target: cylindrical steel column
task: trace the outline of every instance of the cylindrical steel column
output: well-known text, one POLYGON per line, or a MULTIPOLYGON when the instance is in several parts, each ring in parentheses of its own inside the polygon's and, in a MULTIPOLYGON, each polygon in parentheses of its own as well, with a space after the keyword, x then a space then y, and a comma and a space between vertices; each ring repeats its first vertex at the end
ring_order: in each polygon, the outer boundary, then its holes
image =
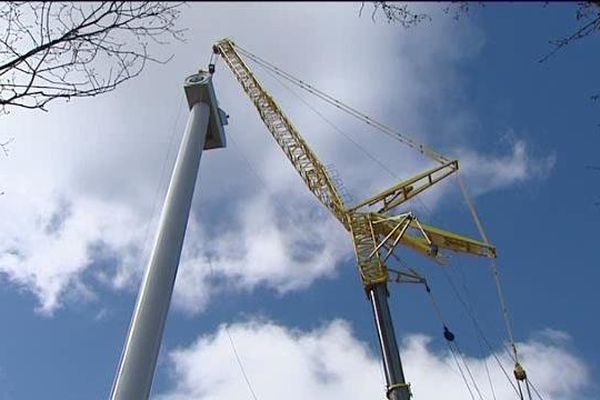
POLYGON ((392 320, 388 304, 388 298, 387 285, 383 283, 373 285, 368 291, 369 297, 372 305, 382 356, 386 378, 387 386, 387 396, 389 400, 409 400, 411 396, 409 387, 406 383, 404 376, 392 320))
POLYGON ((161 342, 177 272, 202 151, 205 145, 209 116, 209 106, 203 102, 197 102, 191 109, 174 168, 160 219, 157 234, 142 284, 111 393, 111 400, 146 400, 149 395, 161 342))

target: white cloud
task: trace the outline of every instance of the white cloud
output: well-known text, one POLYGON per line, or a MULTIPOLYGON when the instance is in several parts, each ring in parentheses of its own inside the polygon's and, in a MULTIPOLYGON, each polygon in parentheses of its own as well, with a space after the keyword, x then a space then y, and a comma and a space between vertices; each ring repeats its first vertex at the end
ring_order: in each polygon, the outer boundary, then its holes
MULTIPOLYGON (((291 400, 302 399, 337 398, 358 399, 373 398, 373 394, 381 394, 378 390, 381 377, 372 355, 365 345, 353 338, 348 325, 340 320, 325 327, 311 332, 298 332, 270 323, 253 322, 232 325, 228 329, 253 388, 260 399, 286 398, 291 400)), ((158 397, 164 400, 241 398, 249 398, 248 391, 233 353, 225 327, 222 326, 215 335, 202 336, 188 348, 181 348, 170 354, 174 369, 175 390, 158 397)))
MULTIPOLYGON (((244 380, 228 336, 232 337, 235 348, 254 391, 259 399, 271 399, 284 398, 292 400, 342 398, 352 400, 384 397, 384 383, 379 364, 379 357, 354 336, 348 323, 337 319, 322 328, 309 331, 296 331, 271 322, 257 321, 222 326, 213 334, 202 336, 189 346, 176 349, 169 353, 173 387, 157 396, 157 400, 205 400, 229 398, 250 398, 249 390, 244 380)), ((542 341, 533 339, 520 345, 523 362, 541 394, 548 400, 569 400, 580 399, 583 392, 591 383, 587 367, 579 358, 567 350, 564 341, 542 341)), ((401 349, 405 371, 416 399, 433 399, 441 397, 451 400, 463 400, 469 396, 449 352, 432 351, 430 338, 422 335, 410 335, 403 341, 401 349)), ((484 362, 488 363, 497 399, 502 400, 515 399, 515 394, 491 355, 484 360, 466 356, 467 362, 484 395, 491 398, 484 362)), ((503 354, 497 354, 511 374, 512 367, 503 354)))
POLYGON ((509 154, 481 154, 468 149, 458 150, 459 159, 463 170, 475 195, 482 194, 493 190, 505 188, 509 186, 547 177, 556 163, 556 155, 552 154, 545 156, 532 156, 528 150, 526 141, 522 139, 517 139, 511 134, 509 154))
POLYGON ((50 314, 59 306, 63 297, 69 295, 82 299, 89 299, 93 297, 92 289, 83 281, 82 275, 87 268, 94 263, 100 264, 107 261, 120 263, 119 268, 130 268, 139 250, 137 246, 141 233, 136 227, 139 223, 128 209, 114 203, 99 201, 95 199, 72 197, 67 200, 52 193, 39 193, 32 197, 27 191, 19 192, 16 186, 11 186, 11 190, 4 200, 3 205, 9 209, 18 209, 22 212, 12 214, 6 221, 0 234, 1 247, 0 258, 0 271, 12 282, 33 292, 39 299, 37 310, 44 314, 50 314), (111 252, 116 252, 118 256, 117 260, 110 260, 111 252), (130 227, 126 231, 123 226, 130 227))
POLYGON ((197 312, 204 309, 211 295, 217 291, 225 289, 251 290, 260 285, 273 289, 280 293, 306 288, 316 279, 334 275, 337 264, 352 253, 351 243, 346 233, 336 220, 314 204, 317 201, 292 189, 284 194, 290 198, 283 202, 282 196, 260 194, 247 200, 231 218, 238 222, 236 228, 212 237, 202 230, 202 225, 193 219, 188 227, 189 237, 186 242, 181 269, 176 284, 174 305, 190 312, 197 312))

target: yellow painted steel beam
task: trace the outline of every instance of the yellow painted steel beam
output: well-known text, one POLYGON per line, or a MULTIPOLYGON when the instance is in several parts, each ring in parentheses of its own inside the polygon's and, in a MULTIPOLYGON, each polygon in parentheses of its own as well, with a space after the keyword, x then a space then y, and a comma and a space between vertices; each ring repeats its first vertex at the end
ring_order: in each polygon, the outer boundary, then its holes
POLYGON ((389 211, 419 194, 453 173, 458 170, 458 161, 454 160, 439 166, 435 167, 400 183, 350 208, 349 211, 354 211, 366 207, 372 206, 381 203, 382 205, 378 212, 383 213, 389 211))
POLYGON ((490 245, 484 242, 451 232, 429 225, 421 224, 423 229, 433 243, 439 247, 457 252, 466 253, 491 258, 496 258, 497 254, 495 246, 490 245))
MULTIPOLYGON (((412 230, 401 238, 400 243, 401 243, 422 254, 440 261, 438 250, 444 249, 456 252, 469 254, 491 258, 496 258, 496 248, 483 242, 429 225, 420 222, 416 219, 412 219, 410 223, 412 230)), ((381 236, 386 237, 398 225, 394 220, 381 214, 373 213, 372 218, 376 221, 374 224, 377 234, 381 236)))
POLYGON ((316 155, 301 136, 298 131, 276 102, 269 94, 243 60, 236 50, 233 42, 229 38, 216 42, 215 47, 223 59, 255 106, 266 126, 288 159, 292 164, 306 185, 325 207, 329 209, 344 226, 349 229, 344 203, 340 194, 325 168, 316 155))
POLYGON ((364 213, 349 213, 348 218, 350 230, 353 238, 353 242, 357 259, 358 267, 364 287, 367 287, 376 283, 387 282, 388 278, 388 272, 381 260, 378 252, 373 257, 373 251, 377 245, 377 236, 376 229, 373 225, 369 215, 364 213))

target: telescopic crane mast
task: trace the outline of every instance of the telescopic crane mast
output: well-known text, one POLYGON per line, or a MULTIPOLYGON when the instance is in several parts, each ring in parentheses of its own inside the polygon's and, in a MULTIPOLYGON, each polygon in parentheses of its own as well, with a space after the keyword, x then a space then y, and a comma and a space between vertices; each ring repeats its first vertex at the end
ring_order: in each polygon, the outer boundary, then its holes
POLYGON ((494 247, 482 242, 421 223, 412 213, 392 214, 397 207, 458 170, 458 161, 448 159, 430 150, 425 153, 440 164, 414 177, 404 181, 352 207, 345 204, 339 190, 322 163, 275 101, 241 57, 238 47, 228 38, 214 44, 214 53, 221 56, 255 106, 268 130, 309 189, 338 220, 352 236, 362 282, 372 307, 382 355, 387 385, 387 397, 391 400, 409 400, 411 396, 409 384, 405 380, 387 299, 388 295, 387 284, 389 276, 386 261, 400 243, 439 262, 443 259, 438 250, 443 249, 493 258, 497 255, 494 247))

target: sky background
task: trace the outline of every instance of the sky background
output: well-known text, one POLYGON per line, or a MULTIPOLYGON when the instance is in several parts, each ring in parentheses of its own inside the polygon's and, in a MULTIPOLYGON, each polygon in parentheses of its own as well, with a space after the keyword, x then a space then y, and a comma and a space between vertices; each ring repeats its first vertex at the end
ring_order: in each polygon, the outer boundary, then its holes
MULTIPOLYGON (((600 220, 600 173, 585 167, 600 164, 600 107, 589 98, 599 90, 600 42, 594 38, 576 43, 542 64, 536 62, 550 50, 548 42, 574 30, 575 4, 490 4, 457 21, 443 14, 438 4, 422 5, 434 18, 409 30, 371 18, 368 4, 359 18, 360 3, 312 4, 190 4, 180 21, 188 40, 156 51, 176 56, 168 65, 149 65, 143 75, 100 97, 52 103, 48 112, 19 110, 1 117, 0 141, 15 137, 8 156, 0 158, 0 221, 0 399, 107 399, 187 114, 182 86, 184 78, 207 65, 212 44, 224 36, 371 116, 461 161, 461 168, 492 242, 497 246, 503 286, 527 373, 546 399, 600 399, 600 349, 597 341, 598 271, 596 230, 600 220)), ((384 398, 384 386, 372 316, 357 274, 350 238, 303 186, 229 71, 219 62, 214 79, 220 106, 230 114, 226 149, 204 152, 181 264, 153 387, 154 400, 252 398, 235 358, 233 342, 258 399, 384 398)), ((257 67, 256 72, 325 163, 334 165, 353 197, 359 200, 431 165, 409 150, 298 91, 291 91, 257 67)), ((468 315, 475 314, 496 354, 512 373, 502 348, 506 336, 488 261, 455 255, 446 270, 404 250, 404 262, 424 272, 485 398, 492 399, 485 369, 489 368, 497 399, 516 399, 488 347, 481 342, 468 315), (455 292, 473 308, 467 312, 455 292)), ((391 305, 406 373, 416 399, 470 399, 443 338, 441 326, 422 286, 391 285, 391 305)), ((477 232, 453 177, 409 206, 423 221, 477 237, 477 232)))

